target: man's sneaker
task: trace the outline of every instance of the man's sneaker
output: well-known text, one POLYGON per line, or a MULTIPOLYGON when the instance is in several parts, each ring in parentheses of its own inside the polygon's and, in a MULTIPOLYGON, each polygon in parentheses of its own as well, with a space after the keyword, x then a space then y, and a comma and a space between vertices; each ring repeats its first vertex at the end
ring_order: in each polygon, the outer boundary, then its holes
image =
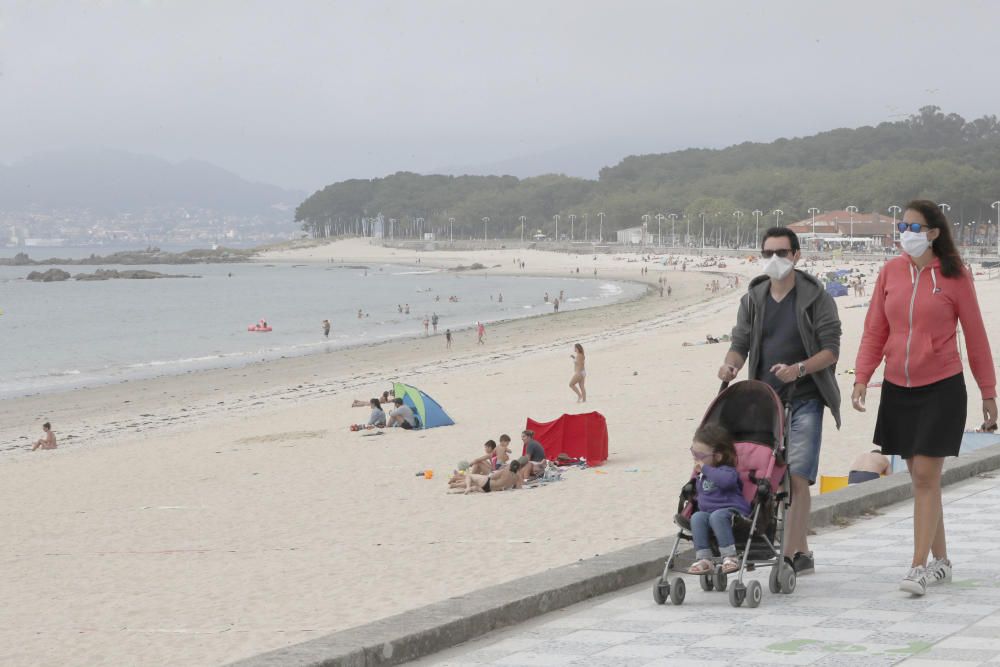
POLYGON ((797 552, 793 558, 793 567, 796 575, 802 575, 813 574, 815 571, 815 565, 813 555, 810 553, 797 552))
POLYGON ((900 590, 916 595, 924 595, 926 592, 928 572, 926 568, 918 566, 910 569, 907 575, 904 577, 899 586, 900 590))
POLYGON ((928 585, 935 585, 945 583, 950 583, 952 580, 952 566, 950 560, 946 559, 934 559, 928 565, 926 569, 926 577, 928 585))

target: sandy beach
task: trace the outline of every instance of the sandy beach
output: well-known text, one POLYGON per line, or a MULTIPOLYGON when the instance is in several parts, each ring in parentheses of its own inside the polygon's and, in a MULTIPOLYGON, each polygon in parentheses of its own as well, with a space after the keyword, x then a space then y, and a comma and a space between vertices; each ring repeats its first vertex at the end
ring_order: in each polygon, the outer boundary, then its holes
MULTIPOLYGON (((610 255, 570 255, 536 251, 418 252, 384 248, 358 240, 269 254, 270 262, 395 262, 447 268, 481 262, 492 272, 567 275, 578 267, 582 276, 650 282, 648 295, 630 303, 507 322, 487 328, 487 345, 477 346, 472 331, 458 332, 453 351, 446 352, 443 336, 397 341, 326 354, 0 402, 0 443, 11 445, 0 456, 0 514, 4 531, 0 655, 2 665, 217 665, 667 534, 680 486, 690 473, 689 438, 719 386, 715 374, 728 345, 682 345, 729 332, 746 279, 757 272, 747 260, 728 261, 727 269, 676 269, 610 255), (606 416, 610 435, 610 460, 600 469, 568 471, 563 481, 536 489, 487 495, 447 496, 446 479, 457 461, 478 455, 484 440, 521 431, 526 417, 542 420, 595 409, 606 416), (368 411, 349 405, 387 390, 393 380, 409 381, 437 399, 457 423, 451 427, 367 437, 348 431, 349 424, 365 420, 368 411), (586 347, 589 402, 581 407, 568 387, 575 341, 586 347), (49 418, 62 439, 60 450, 31 453, 24 448, 49 418), (742 287, 709 294, 705 283, 739 274, 742 287), (668 279, 674 295, 662 298, 652 289, 661 275, 668 279), (430 481, 414 474, 427 468, 436 474, 430 481), (514 257, 528 263, 524 272, 514 268, 514 257)), ((827 413, 820 472, 845 475, 851 459, 870 444, 879 391, 870 389, 868 413, 859 414, 843 403, 844 428, 838 432, 827 413)), ((837 379, 848 398, 867 298, 837 298, 845 331, 837 379)), ((1000 281, 981 278, 976 282, 988 332, 1000 329, 1000 281)), ((969 426, 978 424, 981 399, 967 370, 970 391, 969 426)))

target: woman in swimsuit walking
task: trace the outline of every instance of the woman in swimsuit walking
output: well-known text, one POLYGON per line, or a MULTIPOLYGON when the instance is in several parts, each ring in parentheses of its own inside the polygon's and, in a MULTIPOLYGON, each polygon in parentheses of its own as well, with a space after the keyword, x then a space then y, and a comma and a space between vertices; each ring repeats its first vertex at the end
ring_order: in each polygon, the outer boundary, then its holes
POLYGON ((585 354, 581 344, 578 343, 574 346, 576 354, 570 356, 574 361, 574 372, 570 381, 569 386, 577 396, 577 403, 586 402, 586 395, 585 380, 586 376, 585 363, 585 354))

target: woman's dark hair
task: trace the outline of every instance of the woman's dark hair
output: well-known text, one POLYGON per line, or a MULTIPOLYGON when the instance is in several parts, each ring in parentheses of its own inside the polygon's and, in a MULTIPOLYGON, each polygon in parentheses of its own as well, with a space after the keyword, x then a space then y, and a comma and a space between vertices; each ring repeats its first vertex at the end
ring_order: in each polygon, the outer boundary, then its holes
POLYGON ((717 423, 706 423, 699 427, 694 436, 694 440, 710 447, 714 453, 722 455, 719 465, 736 467, 738 459, 732 434, 726 429, 717 423))
POLYGON ((497 446, 496 442, 491 439, 492 440, 488 440, 483 444, 491 450, 494 450, 497 446))
POLYGON ((789 239, 790 247, 793 253, 800 251, 800 244, 796 233, 787 227, 770 227, 765 232, 761 241, 761 249, 763 250, 766 239, 773 238, 784 237, 789 239))
POLYGON ((577 352, 581 354, 585 354, 584 350, 581 344, 577 343, 573 346, 577 352))
POLYGON ((928 227, 939 230, 937 238, 933 240, 932 245, 933 252, 940 261, 942 276, 953 278, 961 276, 963 271, 963 261, 954 243, 951 230, 951 226, 944 213, 937 204, 929 200, 915 200, 910 202, 905 206, 904 210, 912 210, 921 214, 928 227))
POLYGON ((370 398, 370 406, 376 409, 381 409, 381 404, 378 398, 372 398, 371 400, 370 398))

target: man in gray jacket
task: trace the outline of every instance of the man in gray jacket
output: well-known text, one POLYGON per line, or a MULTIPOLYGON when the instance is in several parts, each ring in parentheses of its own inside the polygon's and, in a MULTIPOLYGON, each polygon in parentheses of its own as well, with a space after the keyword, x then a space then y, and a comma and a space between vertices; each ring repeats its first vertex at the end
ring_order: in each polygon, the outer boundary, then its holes
POLYGON ((839 430, 840 426, 840 394, 835 375, 835 367, 839 354, 842 329, 835 302, 815 278, 794 268, 801 256, 798 238, 794 232, 784 227, 773 227, 766 231, 762 243, 763 275, 754 279, 740 303, 736 325, 733 329, 731 346, 718 373, 721 381, 732 382, 746 363, 749 378, 766 382, 785 400, 791 399, 791 420, 786 458, 791 476, 791 503, 786 519, 784 555, 791 559, 797 575, 814 572, 814 560, 807 543, 808 522, 811 504, 809 487, 817 480, 824 407, 829 408, 839 430))

